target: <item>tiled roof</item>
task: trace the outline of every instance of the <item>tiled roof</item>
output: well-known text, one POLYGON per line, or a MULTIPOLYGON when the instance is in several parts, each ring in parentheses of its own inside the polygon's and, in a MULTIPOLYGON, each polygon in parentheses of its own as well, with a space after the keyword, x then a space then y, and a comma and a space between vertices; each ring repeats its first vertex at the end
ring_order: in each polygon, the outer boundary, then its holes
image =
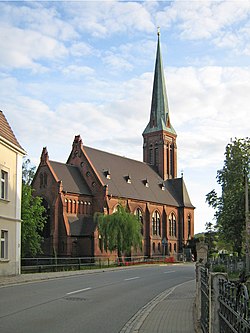
POLYGON ((62 181, 63 189, 65 191, 72 193, 80 194, 91 195, 91 193, 86 183, 82 177, 77 167, 70 165, 58 162, 52 161, 50 161, 51 166, 53 169, 58 178, 58 179, 62 181))
POLYGON ((23 150, 23 149, 17 140, 6 118, 2 111, 0 109, 0 136, 7 140, 14 145, 23 150))
POLYGON ((165 181, 164 183, 167 189, 171 192, 178 202, 180 206, 192 208, 194 208, 194 207, 191 202, 185 183, 183 178, 177 178, 173 179, 170 179, 165 181))
POLYGON ((136 199, 142 201, 166 204, 177 207, 179 206, 179 200, 173 196, 169 189, 162 190, 163 179, 147 164, 142 162, 123 157, 102 151, 84 146, 83 148, 98 174, 104 184, 108 185, 108 194, 118 197, 136 199), (110 176, 106 178, 108 169, 110 176))

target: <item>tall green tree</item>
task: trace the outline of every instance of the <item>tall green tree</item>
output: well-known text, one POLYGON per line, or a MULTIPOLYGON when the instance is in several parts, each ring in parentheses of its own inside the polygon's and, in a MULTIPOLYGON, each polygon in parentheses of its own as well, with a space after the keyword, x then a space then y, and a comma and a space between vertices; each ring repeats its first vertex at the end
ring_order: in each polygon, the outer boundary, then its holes
POLYGON ((142 247, 141 223, 136 216, 126 211, 126 210, 123 206, 119 205, 116 212, 111 215, 106 215, 99 213, 95 214, 95 220, 97 221, 99 234, 103 242, 103 246, 105 250, 113 251, 117 251, 118 258, 121 258, 123 254, 131 254, 131 248, 137 249, 142 247))
POLYGON ((44 206, 42 204, 42 198, 33 196, 33 190, 31 184, 35 171, 35 167, 31 166, 30 160, 26 159, 23 163, 22 170, 22 192, 21 215, 22 222, 21 225, 21 249, 22 257, 36 256, 38 254, 42 253, 41 245, 43 240, 42 233, 46 219, 44 206))
POLYGON ((218 231, 218 235, 221 240, 231 245, 234 252, 242 254, 245 230, 245 183, 246 177, 249 184, 250 149, 250 138, 239 139, 235 138, 226 147, 224 165, 222 169, 217 171, 217 182, 221 187, 221 195, 219 196, 214 189, 206 195, 206 200, 209 205, 215 209, 215 213, 216 227, 218 231))

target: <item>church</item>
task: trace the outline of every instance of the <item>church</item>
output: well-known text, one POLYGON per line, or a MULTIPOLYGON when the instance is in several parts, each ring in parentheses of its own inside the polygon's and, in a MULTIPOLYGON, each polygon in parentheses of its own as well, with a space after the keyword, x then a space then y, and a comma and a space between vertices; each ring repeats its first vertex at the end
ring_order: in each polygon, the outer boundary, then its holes
POLYGON ((103 250, 102 243, 93 217, 96 212, 111 214, 116 211, 117 205, 121 204, 131 213, 136 215, 141 222, 143 244, 142 251, 135 254, 149 257, 169 255, 177 258, 194 234, 194 207, 191 202, 183 177, 177 178, 177 148, 176 141, 177 135, 171 123, 168 104, 160 44, 160 33, 158 32, 157 48, 150 115, 149 121, 143 133, 143 162, 116 155, 90 147, 85 146, 80 134, 75 136, 70 154, 66 163, 50 160, 47 149, 43 148, 39 165, 32 183, 34 194, 41 197, 47 212, 47 221, 43 234, 44 239, 43 248, 44 255, 49 256, 98 257, 111 255, 103 250))

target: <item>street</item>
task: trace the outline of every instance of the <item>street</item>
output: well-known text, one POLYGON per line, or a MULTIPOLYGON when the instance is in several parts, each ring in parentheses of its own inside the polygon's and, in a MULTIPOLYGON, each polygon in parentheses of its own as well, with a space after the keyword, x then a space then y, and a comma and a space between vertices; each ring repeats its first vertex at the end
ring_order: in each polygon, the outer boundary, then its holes
POLYGON ((4 287, 0 288, 0 333, 59 333, 69 332, 94 333, 98 332, 107 333, 119 333, 123 326, 133 315, 153 298, 165 290, 187 281, 194 280, 194 265, 185 264, 179 265, 157 265, 138 267, 81 275, 4 287))

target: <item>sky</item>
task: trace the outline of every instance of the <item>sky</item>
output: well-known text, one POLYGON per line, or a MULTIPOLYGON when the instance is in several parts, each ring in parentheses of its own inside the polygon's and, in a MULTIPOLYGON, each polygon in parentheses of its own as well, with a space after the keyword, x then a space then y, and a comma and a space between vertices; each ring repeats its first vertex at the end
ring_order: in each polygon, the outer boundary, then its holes
POLYGON ((0 106, 19 141, 33 165, 38 166, 43 146, 47 147, 50 160, 67 162, 75 135, 80 134, 84 145, 142 161, 142 133, 149 120, 157 40, 157 27, 160 26, 160 37, 171 122, 177 133, 178 163, 178 177, 183 176, 192 202, 195 207, 195 233, 205 231, 206 222, 215 222, 213 218, 214 212, 205 202, 206 194, 213 190, 220 191, 216 178, 217 171, 223 168, 225 148, 231 139, 249 137, 250 131, 249 105, 250 101, 250 1, 176 1, 102 1, 8 1, 0 1, 0 106))

